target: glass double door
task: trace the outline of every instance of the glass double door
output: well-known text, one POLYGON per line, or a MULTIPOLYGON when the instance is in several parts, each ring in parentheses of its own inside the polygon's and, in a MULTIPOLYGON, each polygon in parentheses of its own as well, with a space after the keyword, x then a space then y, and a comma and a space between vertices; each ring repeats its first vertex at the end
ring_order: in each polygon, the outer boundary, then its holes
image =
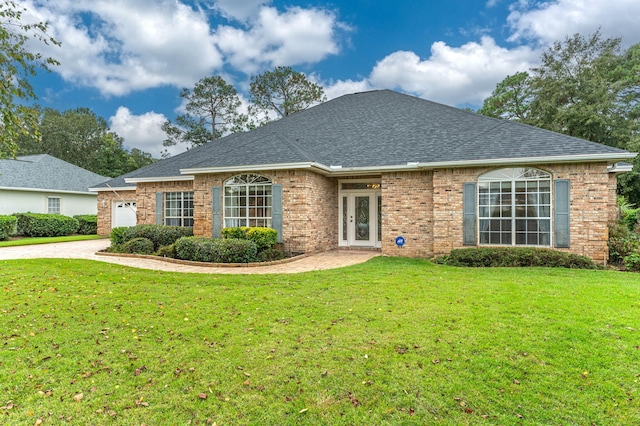
POLYGON ((381 235, 381 198, 380 191, 358 191, 354 192, 342 193, 341 198, 341 246, 368 247, 380 247, 381 235))

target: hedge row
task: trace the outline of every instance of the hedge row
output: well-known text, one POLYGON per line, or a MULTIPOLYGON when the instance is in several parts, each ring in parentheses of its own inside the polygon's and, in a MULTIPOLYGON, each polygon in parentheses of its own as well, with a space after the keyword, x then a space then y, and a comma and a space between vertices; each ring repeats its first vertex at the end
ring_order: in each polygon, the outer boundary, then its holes
POLYGON ((223 229, 223 239, 215 239, 204 237, 193 237, 193 228, 176 227, 160 225, 139 225, 131 227, 123 227, 113 228, 111 232, 111 246, 109 251, 126 253, 149 254, 186 260, 219 263, 240 263, 272 261, 284 258, 283 252, 276 247, 277 231, 269 228, 229 228, 223 229))
POLYGON ((83 234, 97 234, 97 215, 81 215, 70 217, 58 214, 28 213, 17 213, 9 216, 0 216, 0 239, 5 239, 11 235, 24 235, 28 237, 43 237, 64 236, 76 233, 83 234))
POLYGON ((223 228, 221 234, 224 239, 243 239, 253 241, 256 245, 258 252, 261 252, 274 247, 277 242, 277 232, 275 229, 264 227, 233 227, 229 228, 223 228))
POLYGON ((97 234, 97 215, 77 215, 73 217, 79 222, 78 230, 76 232, 83 235, 92 235, 97 234))
POLYGON ((152 242, 153 246, 153 252, 158 251, 161 247, 170 245, 175 243, 179 238, 193 235, 193 229, 189 227, 166 226, 162 225, 144 224, 128 227, 119 227, 113 228, 110 235, 112 251, 116 252, 121 250, 122 246, 130 240, 138 238, 144 238, 152 242))
POLYGON ((224 263, 244 263, 255 262, 257 259, 257 248, 255 243, 249 240, 232 238, 219 239, 215 239, 204 237, 184 237, 175 242, 175 252, 176 258, 186 260, 203 262, 224 263))
POLYGON ((71 235, 77 231, 79 227, 79 223, 77 219, 59 214, 23 213, 14 215, 17 217, 17 228, 18 232, 28 237, 47 237, 71 235))
POLYGON ((549 249, 522 247, 506 247, 502 248, 492 247, 485 248, 469 248, 452 250, 449 255, 437 259, 437 263, 454 266, 473 267, 557 267, 581 269, 596 269, 601 268, 587 257, 549 249))
POLYGON ((7 238, 11 235, 16 233, 17 219, 15 216, 0 216, 0 240, 3 240, 7 238))

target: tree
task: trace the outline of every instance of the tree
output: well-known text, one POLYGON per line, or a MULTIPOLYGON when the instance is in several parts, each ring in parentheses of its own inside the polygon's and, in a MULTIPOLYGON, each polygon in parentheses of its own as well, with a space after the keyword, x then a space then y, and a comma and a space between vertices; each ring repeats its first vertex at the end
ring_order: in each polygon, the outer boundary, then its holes
POLYGON ((217 76, 203 78, 197 82, 192 90, 184 88, 179 96, 186 100, 186 113, 177 117, 175 124, 170 121, 163 123, 162 128, 168 138, 163 142, 163 146, 171 146, 181 143, 188 143, 192 147, 212 141, 226 133, 240 130, 248 118, 238 111, 241 104, 237 91, 222 78, 217 76))
POLYGON ((123 148, 123 141, 121 137, 109 130, 106 120, 87 108, 79 108, 62 112, 49 108, 40 111, 38 125, 41 135, 41 141, 36 141, 31 138, 23 136, 19 141, 19 153, 23 155, 46 153, 75 165, 105 176, 115 177, 154 162, 151 155, 135 149, 130 153, 123 148))
MULTIPOLYGON (((621 38, 603 39, 599 31, 592 35, 585 37, 579 34, 554 43, 541 55, 541 64, 527 73, 519 73, 503 80, 478 112, 490 116, 519 121, 569 135, 637 152, 640 147, 640 44, 636 44, 625 51, 621 48, 621 38)), ((640 206, 640 159, 636 158, 634 171, 620 176, 618 191, 640 206)))
POLYGON ((527 122, 529 115, 532 98, 531 76, 526 72, 519 72, 511 76, 508 76, 501 82, 497 86, 490 98, 485 99, 483 106, 478 112, 483 115, 510 120, 517 121, 527 122))
POLYGON ((48 71, 50 66, 59 64, 55 59, 43 57, 40 53, 30 52, 27 47, 28 41, 32 39, 48 44, 60 45, 55 39, 46 35, 47 29, 47 23, 26 24, 21 21, 24 9, 19 8, 14 1, 2 1, 0 5, 0 158, 14 157, 18 150, 17 139, 22 136, 29 136, 36 139, 40 136, 37 131, 38 112, 24 103, 37 99, 33 89, 29 82, 29 77, 35 76, 37 68, 42 68, 48 71))
POLYGON ((250 101, 253 106, 254 114, 264 114, 263 122, 270 121, 275 113, 277 118, 285 117, 313 106, 326 100, 322 87, 308 80, 304 74, 294 71, 289 67, 280 66, 271 71, 267 71, 260 75, 252 77, 250 85, 250 101))

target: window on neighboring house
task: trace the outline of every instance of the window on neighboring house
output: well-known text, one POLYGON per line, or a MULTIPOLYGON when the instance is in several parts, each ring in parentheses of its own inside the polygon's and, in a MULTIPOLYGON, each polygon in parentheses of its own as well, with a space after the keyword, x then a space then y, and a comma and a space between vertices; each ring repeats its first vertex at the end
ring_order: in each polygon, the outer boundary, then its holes
POLYGON ((493 171, 480 176, 478 180, 478 211, 479 243, 487 245, 516 245, 551 246, 551 175, 546 172, 531 168, 508 168, 493 171))
POLYGON ((193 219, 194 213, 193 192, 170 192, 164 194, 164 224, 170 226, 175 226, 192 227, 194 221, 193 219))
POLYGON ((59 197, 47 197, 47 212, 50 214, 60 214, 61 212, 61 198, 59 197))
POLYGON ((254 174, 243 174, 231 178, 226 181, 224 185, 224 227, 236 227, 240 226, 259 227, 272 227, 272 182, 266 177, 254 174))

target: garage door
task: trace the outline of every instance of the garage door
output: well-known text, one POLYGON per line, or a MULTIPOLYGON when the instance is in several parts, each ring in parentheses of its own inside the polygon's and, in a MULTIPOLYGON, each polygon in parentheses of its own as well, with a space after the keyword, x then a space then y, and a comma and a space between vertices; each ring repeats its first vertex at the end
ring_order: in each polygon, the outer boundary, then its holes
POLYGON ((114 202, 113 217, 113 227, 132 226, 136 225, 136 201, 120 201, 114 202))

